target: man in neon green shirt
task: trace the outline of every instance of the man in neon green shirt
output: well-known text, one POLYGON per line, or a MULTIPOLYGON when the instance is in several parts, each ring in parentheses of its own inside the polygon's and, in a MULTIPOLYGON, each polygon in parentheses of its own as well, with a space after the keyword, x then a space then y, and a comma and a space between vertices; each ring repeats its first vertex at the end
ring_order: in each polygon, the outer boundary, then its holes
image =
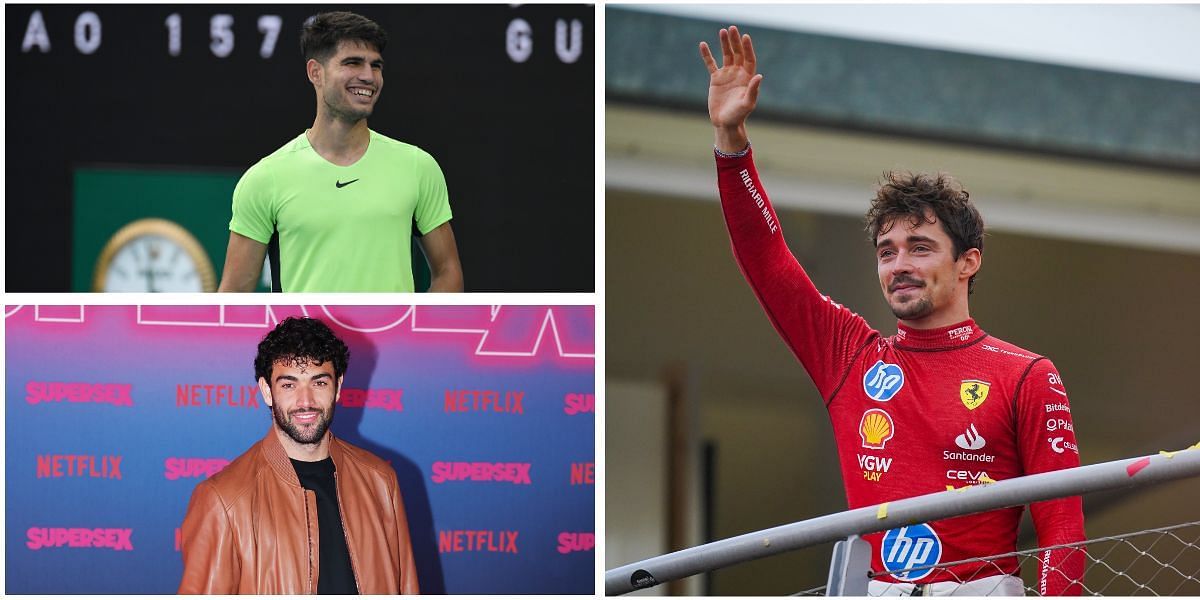
POLYGON ((290 292, 414 292, 410 251, 412 230, 420 232, 419 242, 431 268, 431 292, 462 292, 463 276, 450 220, 452 216, 444 177, 435 160, 423 150, 369 130, 367 123, 383 85, 382 56, 388 36, 376 23, 352 12, 321 13, 307 20, 301 37, 308 77, 316 92, 317 114, 312 127, 251 167, 241 178, 234 193, 229 245, 219 291, 254 291, 266 255, 270 251, 274 290, 290 292))

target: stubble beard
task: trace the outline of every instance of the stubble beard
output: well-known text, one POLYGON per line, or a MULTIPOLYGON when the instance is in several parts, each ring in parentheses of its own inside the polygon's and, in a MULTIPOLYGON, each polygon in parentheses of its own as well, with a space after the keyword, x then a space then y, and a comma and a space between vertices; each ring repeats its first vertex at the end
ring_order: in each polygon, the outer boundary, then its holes
POLYGON ((363 109, 355 109, 344 102, 344 99, 340 96, 341 92, 326 93, 323 98, 323 101, 331 117, 337 120, 352 124, 370 117, 373 111, 373 106, 363 109))
MULTIPOLYGON (((332 421, 335 403, 330 405, 328 410, 324 411, 307 433, 290 420, 290 415, 284 416, 276 405, 271 406, 271 411, 277 426, 296 442, 300 444, 317 444, 325 435, 332 421)), ((306 412, 304 411, 292 411, 296 412, 306 412)))
POLYGON ((926 317, 932 313, 933 309, 933 304, 931 299, 927 296, 922 296, 914 302, 911 301, 902 303, 889 303, 889 306, 896 317, 901 320, 916 320, 926 317))

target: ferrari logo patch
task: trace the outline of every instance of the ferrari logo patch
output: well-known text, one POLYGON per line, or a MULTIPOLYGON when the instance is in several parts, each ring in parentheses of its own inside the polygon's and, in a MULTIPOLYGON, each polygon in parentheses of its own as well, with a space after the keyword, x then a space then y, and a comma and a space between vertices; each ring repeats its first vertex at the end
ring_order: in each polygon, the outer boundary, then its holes
POLYGON ((960 398, 963 403, 969 410, 973 410, 982 404, 986 399, 988 395, 990 384, 986 382, 978 380, 963 380, 960 385, 960 398))

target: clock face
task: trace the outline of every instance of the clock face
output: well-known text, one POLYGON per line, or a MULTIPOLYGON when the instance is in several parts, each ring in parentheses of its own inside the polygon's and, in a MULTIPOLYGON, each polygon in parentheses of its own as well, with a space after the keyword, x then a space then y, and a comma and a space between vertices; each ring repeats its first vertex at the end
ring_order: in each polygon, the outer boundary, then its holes
POLYGON ((134 238, 117 250, 107 269, 104 292, 204 292, 197 264, 178 243, 159 235, 145 235, 134 238))
POLYGON ((192 235, 175 223, 160 219, 142 219, 125 226, 114 235, 102 252, 96 268, 94 289, 103 292, 162 292, 187 293, 215 291, 215 275, 206 254, 192 235))

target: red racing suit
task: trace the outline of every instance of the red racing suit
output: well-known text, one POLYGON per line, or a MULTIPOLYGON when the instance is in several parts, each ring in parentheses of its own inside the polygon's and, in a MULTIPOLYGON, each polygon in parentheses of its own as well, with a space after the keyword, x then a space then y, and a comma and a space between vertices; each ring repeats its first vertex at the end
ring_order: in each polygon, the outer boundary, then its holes
MULTIPOLYGON (((810 375, 826 405, 833 428, 848 504, 851 509, 956 488, 1080 465, 1069 402, 1061 378, 1050 360, 988 335, 971 320, 938 329, 920 331, 899 325, 897 335, 885 337, 862 318, 818 291, 787 246, 748 150, 744 157, 716 157, 721 200, 735 259, 775 328, 810 375)), ((1020 574, 1016 557, 929 570, 933 564, 1014 552, 1023 506, 908 526, 863 536, 872 546, 872 570, 876 573, 904 568, 912 570, 881 577, 881 581, 924 583, 973 580, 1000 574, 1020 574)), ((1040 547, 1084 541, 1082 502, 1078 496, 1034 503, 1031 509, 1040 547)), ((1080 594, 1084 563, 1083 551, 1069 548, 1039 553, 1039 591, 1044 595, 1080 594)))

